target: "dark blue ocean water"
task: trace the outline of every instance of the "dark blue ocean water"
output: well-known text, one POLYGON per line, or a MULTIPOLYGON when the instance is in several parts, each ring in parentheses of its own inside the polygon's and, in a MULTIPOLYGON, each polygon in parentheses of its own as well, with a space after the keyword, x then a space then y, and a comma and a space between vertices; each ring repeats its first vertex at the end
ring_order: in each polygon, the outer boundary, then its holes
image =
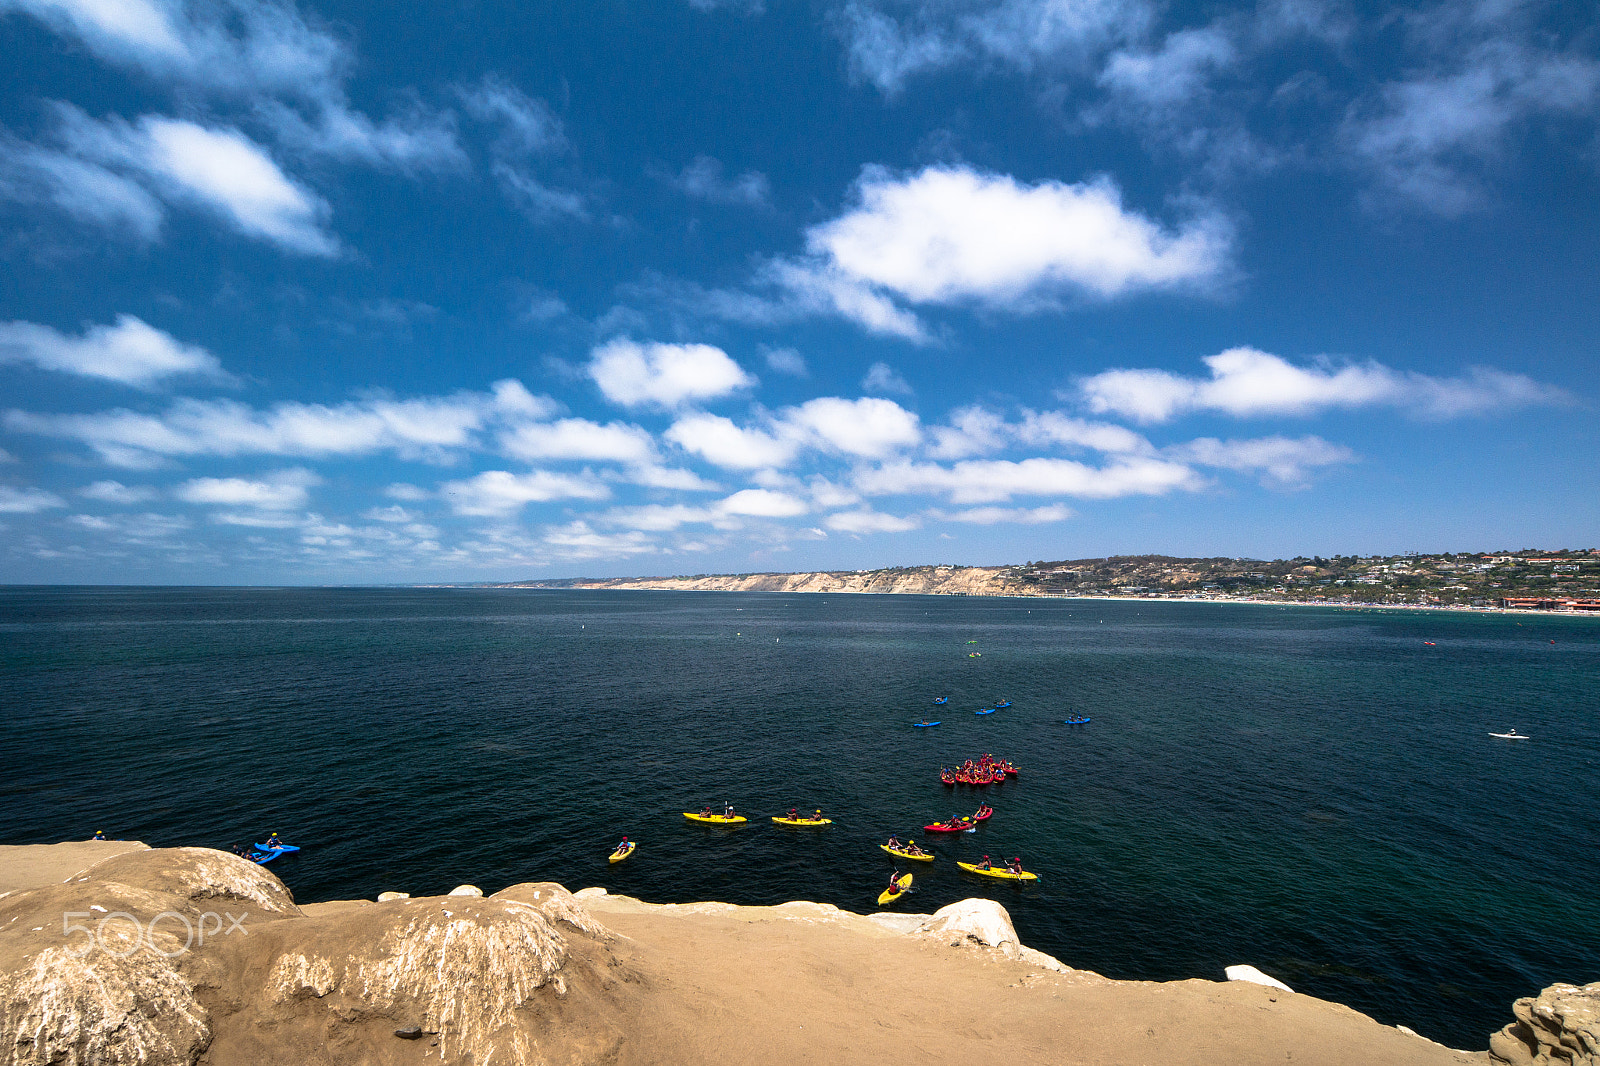
POLYGON ((1516 999, 1553 982, 1600 978, 1600 619, 1097 601, 502 590, 0 589, 0 843, 84 839, 97 829, 161 846, 248 843, 276 830, 306 849, 271 865, 302 902, 552 879, 575 888, 596 884, 658 902, 716 899, 756 905, 804 897, 868 912, 893 863, 876 845, 891 832, 915 836, 938 852, 903 909, 927 911, 971 895, 1003 901, 1027 944, 1119 979, 1221 978, 1224 965, 1251 962, 1295 987, 1459 1047, 1483 1048, 1516 999), (940 786, 938 767, 990 751, 1022 767, 1017 781, 981 791, 940 786), (1024 889, 963 874, 950 860, 1018 854, 1044 879, 1024 889), (920 833, 922 823, 974 809, 981 796, 998 811, 979 832, 949 839, 920 833), (679 812, 728 801, 754 817, 746 828, 717 830, 688 823, 679 812), (826 830, 783 830, 768 819, 792 806, 824 809, 837 823, 826 830), (635 857, 613 868, 604 857, 621 834, 641 842, 635 857), (1514 726, 1535 739, 1508 743, 1485 736, 1514 726), (1068 711, 1093 715, 1089 727, 1063 726, 1068 711), (1003 698, 1014 706, 986 717, 972 712, 1003 698), (935 710, 939 729, 910 727, 935 710))

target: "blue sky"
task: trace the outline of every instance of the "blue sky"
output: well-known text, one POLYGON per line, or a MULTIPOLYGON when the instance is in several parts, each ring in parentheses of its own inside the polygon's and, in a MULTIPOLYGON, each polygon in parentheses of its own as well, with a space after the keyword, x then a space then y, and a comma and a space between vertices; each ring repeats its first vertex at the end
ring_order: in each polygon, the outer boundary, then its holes
POLYGON ((1600 424, 1595 411, 1600 311, 1600 17, 1592 4, 1492 0, 1399 6, 1299 0, 1208 6, 1121 0, 607 0, 584 4, 457 3, 395 18, 393 5, 212 0, 0 0, 0 582, 396 582, 988 563, 1129 553, 1254 556, 1576 546, 1600 543, 1600 424))

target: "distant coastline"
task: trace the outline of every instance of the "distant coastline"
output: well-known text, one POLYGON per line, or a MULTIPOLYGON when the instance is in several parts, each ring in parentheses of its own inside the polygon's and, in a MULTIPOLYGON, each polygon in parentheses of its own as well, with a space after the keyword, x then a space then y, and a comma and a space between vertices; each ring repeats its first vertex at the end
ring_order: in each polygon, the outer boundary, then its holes
POLYGON ((850 571, 771 572, 606 578, 571 578, 478 583, 474 587, 656 591, 687 591, 934 595, 1165 602, 1241 603, 1393 610, 1440 609, 1491 613, 1600 615, 1600 549, 1546 551, 1528 548, 1519 552, 1388 556, 1298 557, 1290 560, 1194 559, 1159 556, 1131 556, 994 566, 930 565, 850 571))

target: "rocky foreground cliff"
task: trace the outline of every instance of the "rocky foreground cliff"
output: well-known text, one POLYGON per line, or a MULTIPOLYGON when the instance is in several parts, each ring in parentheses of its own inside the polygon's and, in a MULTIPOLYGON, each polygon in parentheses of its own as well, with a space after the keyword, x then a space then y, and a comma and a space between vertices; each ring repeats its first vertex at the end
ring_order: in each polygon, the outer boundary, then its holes
MULTIPOLYGON (((856 915, 814 902, 753 909, 722 904, 652 905, 589 888, 574 895, 552 883, 517 884, 486 897, 467 885, 448 896, 298 905, 271 872, 230 854, 197 848, 128 851, 57 880, 0 893, 0 1063, 72 1066, 259 1066, 263 1063, 487 1064, 808 1063, 893 1060, 1074 1064, 1365 1063, 1419 1066, 1491 1062, 1489 1052, 1455 1052, 1346 1008, 1275 987, 1238 981, 1122 982, 1079 971, 1021 945, 1002 907, 988 900, 964 900, 933 915, 856 915)), ((1597 1065, 1599 985, 1557 987, 1516 1006, 1515 1021, 1494 1039, 1495 1062, 1597 1065)))
MULTIPOLYGON (((973 595, 1038 595, 1040 590, 1013 567, 988 567, 927 566, 867 571, 841 571, 798 573, 765 573, 563 581, 562 587, 594 589, 700 591, 811 592, 973 595)), ((536 581, 524 584, 526 587, 542 587, 536 581)))

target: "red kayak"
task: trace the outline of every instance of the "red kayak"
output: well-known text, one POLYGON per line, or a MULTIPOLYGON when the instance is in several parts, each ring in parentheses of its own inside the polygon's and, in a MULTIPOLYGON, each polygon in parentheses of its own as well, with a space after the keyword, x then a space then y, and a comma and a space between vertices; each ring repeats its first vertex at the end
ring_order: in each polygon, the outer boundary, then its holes
POLYGON ((981 821, 989 819, 993 813, 993 808, 986 805, 982 805, 973 817, 973 821, 981 821))
POLYGON ((950 773, 941 771, 940 775, 940 779, 943 784, 947 786, 953 786, 956 782, 956 776, 950 773))
POLYGON ((931 832, 962 832, 972 827, 972 823, 968 818, 951 822, 933 824, 925 826, 925 830, 931 832))

